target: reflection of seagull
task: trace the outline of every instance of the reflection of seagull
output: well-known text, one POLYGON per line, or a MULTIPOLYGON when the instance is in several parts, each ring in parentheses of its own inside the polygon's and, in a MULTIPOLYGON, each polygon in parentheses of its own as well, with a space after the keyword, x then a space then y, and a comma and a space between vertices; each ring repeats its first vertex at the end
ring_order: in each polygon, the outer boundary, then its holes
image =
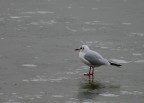
POLYGON ((79 53, 79 57, 83 63, 84 63, 90 67, 89 72, 84 74, 85 75, 90 77, 91 74, 93 77, 94 71, 94 67, 98 67, 104 65, 111 65, 119 67, 123 65, 119 64, 116 63, 112 62, 111 62, 101 56, 99 53, 92 50, 86 45, 82 45, 79 49, 75 49, 75 51, 81 51, 79 53))

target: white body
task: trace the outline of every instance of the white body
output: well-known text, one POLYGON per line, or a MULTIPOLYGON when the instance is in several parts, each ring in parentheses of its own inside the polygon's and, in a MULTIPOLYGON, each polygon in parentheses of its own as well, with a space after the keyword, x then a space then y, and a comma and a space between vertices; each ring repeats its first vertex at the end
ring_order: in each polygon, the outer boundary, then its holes
POLYGON ((85 64, 92 67, 98 67, 104 65, 110 65, 109 61, 101 56, 100 54, 94 51, 90 50, 88 46, 86 45, 82 45, 81 49, 82 48, 81 50, 80 48, 79 56, 80 60, 85 64))

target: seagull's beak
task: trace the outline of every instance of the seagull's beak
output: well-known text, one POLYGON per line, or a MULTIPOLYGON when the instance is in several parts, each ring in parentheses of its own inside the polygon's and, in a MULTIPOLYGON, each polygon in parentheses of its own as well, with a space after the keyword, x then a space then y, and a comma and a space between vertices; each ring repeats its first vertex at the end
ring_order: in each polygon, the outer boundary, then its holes
POLYGON ((80 49, 75 49, 75 51, 80 51, 80 49))

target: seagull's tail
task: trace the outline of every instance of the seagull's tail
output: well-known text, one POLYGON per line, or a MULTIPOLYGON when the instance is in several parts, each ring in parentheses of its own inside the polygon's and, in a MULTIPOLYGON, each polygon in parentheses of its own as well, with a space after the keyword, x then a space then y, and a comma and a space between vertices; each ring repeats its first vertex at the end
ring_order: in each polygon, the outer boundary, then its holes
POLYGON ((117 63, 111 62, 109 60, 110 65, 120 67, 123 65, 117 63))

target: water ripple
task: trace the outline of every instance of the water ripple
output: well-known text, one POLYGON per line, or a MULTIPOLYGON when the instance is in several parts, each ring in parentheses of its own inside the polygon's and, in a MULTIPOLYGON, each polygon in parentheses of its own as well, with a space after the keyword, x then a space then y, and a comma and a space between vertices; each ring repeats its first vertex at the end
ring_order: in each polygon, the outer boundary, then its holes
POLYGON ((22 12, 22 14, 53 14, 55 12, 49 11, 30 11, 26 12, 22 12))
POLYGON ((137 95, 135 96, 142 95, 140 96, 144 95, 144 93, 139 91, 131 91, 133 92, 125 91, 120 91, 120 94, 125 95, 137 95))
POLYGON ((128 36, 133 36, 136 37, 134 36, 143 37, 144 35, 144 33, 136 33, 134 32, 132 33, 128 36))
POLYGON ((136 61, 134 62, 136 63, 144 63, 144 60, 138 60, 136 61))
POLYGON ((117 59, 109 59, 111 60, 118 63, 129 63, 133 61, 129 61, 117 59))
POLYGON ((25 79, 21 81, 26 82, 61 82, 59 81, 70 79, 67 77, 62 77, 48 78, 47 76, 41 75, 43 76, 37 75, 35 78, 25 79))
POLYGON ((121 95, 112 94, 107 92, 105 93, 99 94, 100 96, 109 97, 117 97, 121 95))
POLYGON ((132 53, 132 55, 137 56, 142 56, 144 54, 138 53, 132 53))
POLYGON ((37 65, 33 64, 22 64, 23 67, 37 67, 37 65))

